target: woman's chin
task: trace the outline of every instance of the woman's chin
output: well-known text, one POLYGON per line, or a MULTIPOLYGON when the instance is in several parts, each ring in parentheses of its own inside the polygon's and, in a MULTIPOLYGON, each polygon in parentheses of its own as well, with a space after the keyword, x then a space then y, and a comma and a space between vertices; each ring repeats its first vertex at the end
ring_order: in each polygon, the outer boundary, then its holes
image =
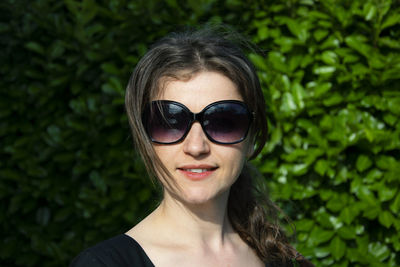
POLYGON ((221 200, 221 193, 217 192, 212 192, 204 190, 185 190, 180 196, 182 202, 192 205, 200 205, 209 204, 213 202, 217 202, 217 201, 221 200))

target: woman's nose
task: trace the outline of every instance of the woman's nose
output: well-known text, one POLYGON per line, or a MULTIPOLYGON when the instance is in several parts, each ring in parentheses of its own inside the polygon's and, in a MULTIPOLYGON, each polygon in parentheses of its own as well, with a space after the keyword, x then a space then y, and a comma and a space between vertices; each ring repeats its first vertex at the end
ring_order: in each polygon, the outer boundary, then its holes
POLYGON ((183 149, 186 154, 189 154, 195 157, 197 157, 201 155, 209 153, 210 150, 209 141, 202 128, 199 122, 194 122, 189 132, 185 138, 184 143, 183 149))

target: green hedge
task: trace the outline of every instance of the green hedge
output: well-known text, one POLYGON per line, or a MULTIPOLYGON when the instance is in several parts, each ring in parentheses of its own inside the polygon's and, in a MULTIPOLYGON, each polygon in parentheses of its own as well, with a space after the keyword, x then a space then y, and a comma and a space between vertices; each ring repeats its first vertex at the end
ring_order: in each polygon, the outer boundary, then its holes
POLYGON ((347 1, 328 0, 254 1, 248 3, 232 0, 147 1, 43 0, 5 0, 0 5, 0 58, 2 63, 0 67, 0 213, 1 231, 0 266, 64 266, 82 249, 104 239, 127 230, 147 214, 157 203, 159 197, 147 176, 140 160, 133 150, 129 129, 123 105, 124 89, 135 64, 150 44, 163 35, 184 25, 194 25, 211 21, 228 23, 249 36, 265 53, 249 55, 258 69, 265 93, 271 133, 269 142, 255 163, 264 175, 273 197, 293 219, 298 231, 297 249, 319 266, 400 266, 400 194, 399 190, 400 172, 400 2, 387 0, 347 1))
POLYGON ((299 241, 297 248, 304 254, 311 257, 322 266, 400 266, 400 219, 398 215, 400 211, 400 121, 400 5, 385 1, 322 1, 317 4, 309 0, 291 5, 275 4, 259 11, 252 22, 256 30, 255 41, 263 48, 268 48, 265 58, 255 55, 251 56, 260 71, 260 76, 264 84, 271 124, 271 138, 258 162, 261 170, 269 177, 268 184, 278 200, 286 202, 288 212, 294 215, 299 241))

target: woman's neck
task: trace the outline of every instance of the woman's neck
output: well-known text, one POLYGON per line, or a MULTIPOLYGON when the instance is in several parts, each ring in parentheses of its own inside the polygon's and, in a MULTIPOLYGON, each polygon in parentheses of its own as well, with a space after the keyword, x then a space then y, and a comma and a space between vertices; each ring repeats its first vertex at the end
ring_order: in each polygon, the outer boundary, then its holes
POLYGON ((213 249, 220 249, 230 239, 234 232, 227 215, 227 211, 228 191, 227 193, 205 203, 198 204, 186 203, 167 193, 163 196, 165 197, 157 209, 153 213, 155 220, 162 231, 171 234, 183 244, 186 243, 195 246, 208 246, 213 249))

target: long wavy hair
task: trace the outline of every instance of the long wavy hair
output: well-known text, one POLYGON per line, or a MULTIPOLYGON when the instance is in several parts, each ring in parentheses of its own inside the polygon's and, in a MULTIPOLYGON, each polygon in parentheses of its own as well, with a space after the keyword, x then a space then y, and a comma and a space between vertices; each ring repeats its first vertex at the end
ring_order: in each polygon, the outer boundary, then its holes
MULTIPOLYGON (((138 63, 129 81, 126 91, 125 103, 135 145, 139 151, 150 175, 158 178, 171 176, 154 151, 153 146, 145 131, 142 121, 142 116, 145 106, 160 93, 162 89, 161 78, 188 79, 199 72, 206 71, 217 72, 229 78, 237 87, 244 101, 256 115, 250 134, 254 141, 254 152, 250 158, 256 157, 262 149, 267 139, 267 124, 265 112, 265 103, 260 83, 253 65, 244 54, 240 47, 244 43, 238 34, 226 30, 222 31, 206 27, 199 30, 188 30, 178 33, 172 33, 154 44, 138 63)), ((228 202, 228 214, 231 224, 240 236, 250 247, 254 249, 261 260, 266 263, 281 262, 288 262, 296 257, 296 251, 289 243, 287 237, 278 224, 278 207, 272 203, 264 192, 259 192, 254 185, 253 178, 249 167, 246 164, 236 182, 232 185, 228 202)), ((166 183, 170 184, 172 179, 164 179, 166 183)))

